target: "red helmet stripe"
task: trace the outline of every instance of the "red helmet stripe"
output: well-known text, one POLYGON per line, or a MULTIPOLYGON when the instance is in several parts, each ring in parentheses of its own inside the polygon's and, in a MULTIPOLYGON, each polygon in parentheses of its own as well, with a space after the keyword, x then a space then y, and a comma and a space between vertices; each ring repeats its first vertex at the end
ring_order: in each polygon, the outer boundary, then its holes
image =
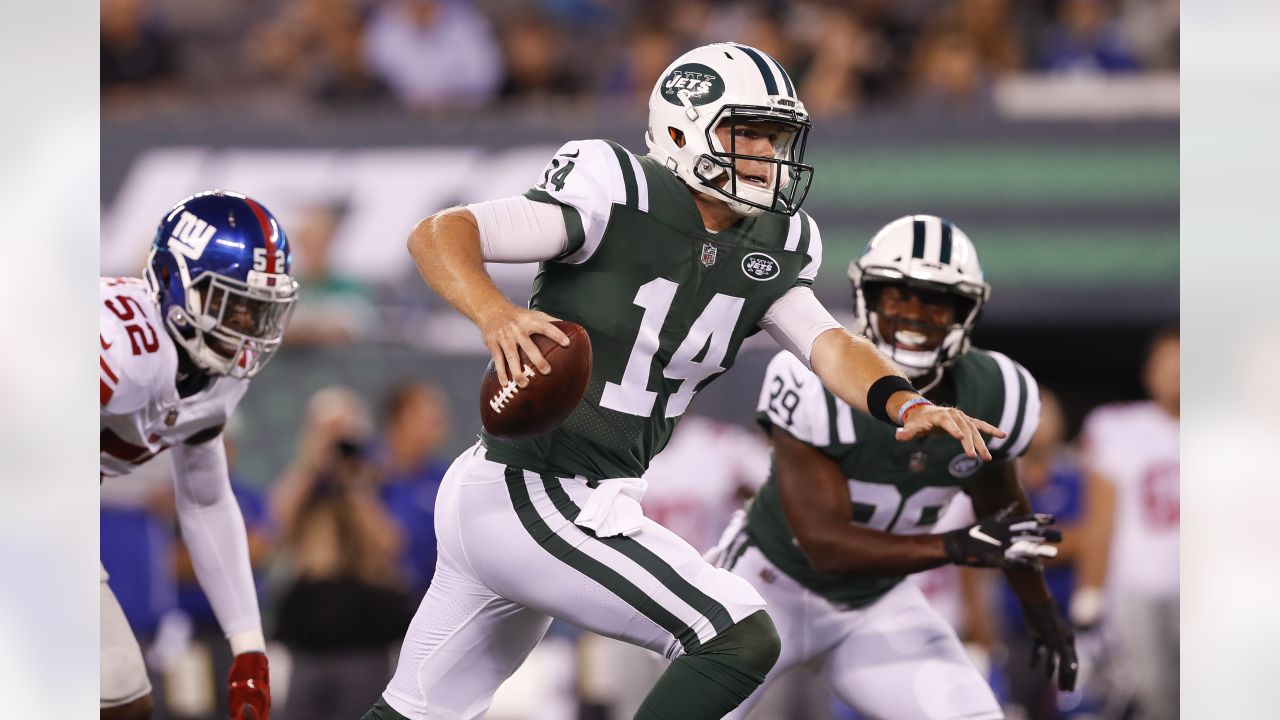
POLYGON ((100 405, 107 405, 113 396, 114 391, 106 382, 100 379, 100 405))
POLYGON ((259 223, 266 246, 266 273, 277 274, 276 263, 276 240, 275 231, 262 206, 246 196, 245 201, 254 213, 259 223))

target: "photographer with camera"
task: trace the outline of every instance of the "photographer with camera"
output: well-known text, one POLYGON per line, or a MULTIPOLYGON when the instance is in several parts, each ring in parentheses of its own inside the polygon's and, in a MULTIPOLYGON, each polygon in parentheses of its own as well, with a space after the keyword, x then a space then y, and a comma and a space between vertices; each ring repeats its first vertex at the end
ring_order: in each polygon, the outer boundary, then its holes
POLYGON ((317 391, 309 401, 296 457, 272 489, 271 504, 294 575, 276 609, 276 636, 291 652, 293 670, 282 718, 357 717, 365 708, 369 695, 380 692, 390 672, 390 646, 402 636, 412 615, 412 606, 398 562, 405 540, 397 523, 384 508, 378 496, 378 473, 368 453, 373 426, 367 404, 349 388, 334 386, 317 391))

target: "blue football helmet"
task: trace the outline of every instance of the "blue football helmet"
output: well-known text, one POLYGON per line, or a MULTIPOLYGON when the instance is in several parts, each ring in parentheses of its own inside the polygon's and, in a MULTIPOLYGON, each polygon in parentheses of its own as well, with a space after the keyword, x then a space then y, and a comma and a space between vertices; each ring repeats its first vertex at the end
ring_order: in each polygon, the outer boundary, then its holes
POLYGON ((144 276, 159 302, 167 331, 197 365, 210 374, 252 378, 278 350, 298 292, 298 284, 290 274, 291 249, 283 228, 266 208, 244 195, 217 190, 195 194, 177 203, 162 219, 153 242, 144 276))

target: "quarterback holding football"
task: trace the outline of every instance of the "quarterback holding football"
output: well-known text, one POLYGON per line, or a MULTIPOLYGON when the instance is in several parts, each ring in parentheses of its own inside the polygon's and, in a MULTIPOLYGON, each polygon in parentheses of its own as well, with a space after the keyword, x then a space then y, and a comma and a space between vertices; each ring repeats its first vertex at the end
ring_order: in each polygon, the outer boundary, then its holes
MULTIPOLYGON (((103 478, 123 475, 168 448, 173 461, 177 516, 198 579, 235 654, 228 681, 229 705, 233 720, 267 720, 270 709, 268 666, 243 517, 231 488, 221 431, 256 375, 279 348, 299 287, 290 274, 290 245, 273 215, 254 200, 232 192, 212 191, 189 196, 170 209, 157 228, 144 278, 101 278, 100 283, 100 471, 103 478)), ((117 720, 150 717, 151 688, 138 644, 102 570, 101 583, 101 717, 117 720)))
POLYGON ((672 661, 638 710, 636 718, 720 719, 754 692, 778 657, 779 639, 760 594, 747 580, 707 563, 695 549, 641 513, 645 470, 697 393, 732 365, 745 338, 763 329, 848 405, 898 427, 900 441, 938 433, 953 436, 974 461, 991 459, 981 433, 1003 438, 1004 432, 959 410, 929 403, 873 344, 838 325, 810 289, 822 257, 818 225, 801 209, 814 169, 803 160, 811 122, 789 76, 774 59, 749 46, 721 42, 687 51, 658 78, 649 98, 648 155, 639 156, 608 140, 571 141, 557 150, 534 187, 522 195, 443 210, 418 224, 407 243, 426 284, 478 326, 501 382, 525 387, 556 371, 539 352, 532 336, 543 335, 566 346, 569 340, 551 323, 562 319, 586 328, 593 352, 587 394, 563 423, 548 433, 519 440, 487 434, 453 463, 442 484, 436 510, 439 556, 435 578, 408 631, 393 679, 366 719, 477 718, 485 712, 498 686, 515 671, 555 619, 656 651, 672 661), (516 307, 501 294, 483 268, 485 262, 540 262, 529 308, 516 307))
POLYGON ((743 515, 730 525, 717 549, 717 563, 750 582, 765 598, 782 640, 781 656, 763 687, 730 717, 741 718, 773 679, 800 664, 813 668, 843 701, 866 716, 913 720, 997 719, 1004 716, 986 680, 970 662, 953 629, 904 576, 946 564, 1001 568, 1019 598, 1039 662, 1049 674, 1057 667, 1060 690, 1072 690, 1077 670, 1072 632, 1052 602, 1038 560, 1056 554, 1052 517, 1032 514, 1013 460, 1025 450, 1040 421, 1038 384, 1027 370, 1002 354, 971 347, 969 333, 990 293, 972 241, 955 225, 936 216, 918 215, 897 219, 882 229, 850 267, 857 327, 917 383, 926 396, 999 424, 1007 434, 990 442, 991 458, 972 458, 951 436, 922 437, 907 443, 895 442, 890 428, 854 412, 790 354, 780 352, 768 367, 758 406, 758 419, 768 432, 773 446, 771 476, 743 515), (945 533, 933 533, 933 526, 960 491, 971 497, 978 524, 945 533))

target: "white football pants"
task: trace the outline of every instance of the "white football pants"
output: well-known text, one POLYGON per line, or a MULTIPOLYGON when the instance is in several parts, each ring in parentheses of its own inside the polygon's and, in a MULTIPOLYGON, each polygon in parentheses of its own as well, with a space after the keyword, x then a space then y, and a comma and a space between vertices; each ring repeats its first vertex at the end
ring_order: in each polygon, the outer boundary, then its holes
POLYGON ((544 634, 553 616, 599 634, 642 646, 672 659, 707 642, 733 624, 764 607, 764 602, 748 582, 703 560, 696 550, 648 517, 638 535, 600 538, 572 523, 592 490, 584 478, 557 478, 488 461, 479 444, 457 458, 442 481, 435 512, 438 554, 435 577, 409 628, 394 675, 383 696, 393 709, 412 720, 476 719, 486 711, 498 686, 516 670, 544 634))
POLYGON ((930 606, 916 585, 903 581, 871 605, 856 610, 840 606, 805 588, 768 561, 756 546, 747 548, 731 569, 756 587, 768 603, 768 611, 782 640, 781 656, 761 687, 727 719, 741 720, 780 675, 801 664, 818 673, 839 699, 866 717, 879 720, 998 720, 1004 716, 989 686, 969 660, 952 627, 930 606))
POLYGON ((108 585, 108 576, 104 568, 100 568, 100 707, 105 708, 121 706, 151 693, 151 686, 139 645, 118 601, 108 585))

